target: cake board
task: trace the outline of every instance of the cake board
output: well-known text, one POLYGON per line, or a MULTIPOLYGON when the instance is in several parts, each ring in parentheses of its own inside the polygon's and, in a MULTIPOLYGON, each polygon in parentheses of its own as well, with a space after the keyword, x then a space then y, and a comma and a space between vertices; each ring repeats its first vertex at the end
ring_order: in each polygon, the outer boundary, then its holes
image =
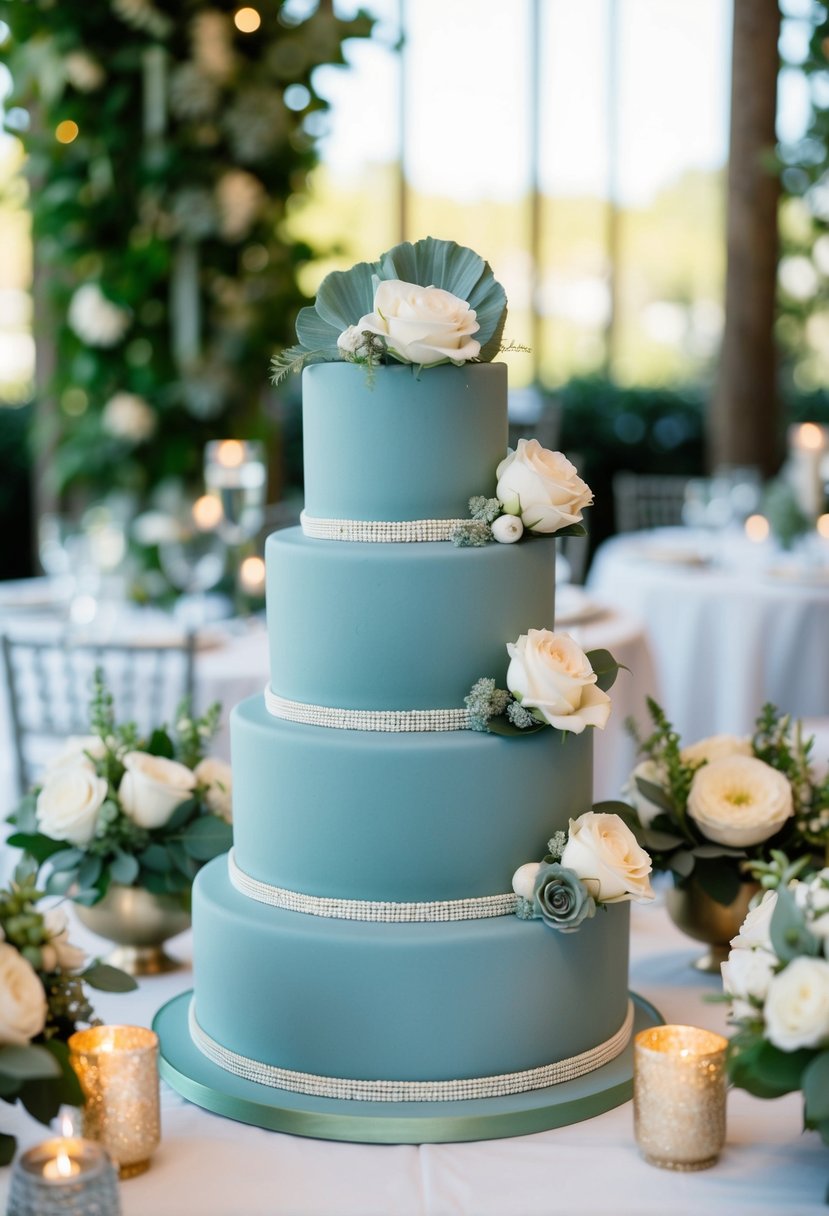
POLYGON ((160 1039, 160 1074, 186 1100, 217 1114, 259 1127, 313 1138, 351 1142, 397 1144, 439 1143, 497 1139, 529 1134, 579 1122, 623 1104, 633 1095, 633 1037, 640 1031, 664 1022, 655 1007, 633 992, 634 1022, 630 1041, 620 1056, 584 1076, 546 1088, 508 1096, 449 1102, 385 1103, 321 1098, 280 1090, 238 1077, 208 1060, 191 1040, 187 1015, 193 992, 185 992, 164 1005, 154 1017, 153 1027, 160 1039))

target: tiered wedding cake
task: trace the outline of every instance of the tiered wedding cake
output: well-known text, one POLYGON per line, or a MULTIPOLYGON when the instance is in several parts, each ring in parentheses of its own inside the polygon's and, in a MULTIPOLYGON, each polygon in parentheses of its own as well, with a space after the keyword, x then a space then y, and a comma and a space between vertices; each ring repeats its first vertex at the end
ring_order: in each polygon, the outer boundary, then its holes
MULTIPOLYGON (((567 636, 552 633, 555 543, 527 535, 575 526, 591 494, 565 458, 524 442, 507 460, 506 366, 469 361, 478 322, 498 349, 504 298, 484 262, 475 259, 479 322, 465 301, 392 280, 401 260, 413 283, 434 284, 444 256, 442 283, 452 287, 452 255, 468 267, 473 254, 435 241, 386 254, 375 309, 351 307, 352 328, 333 320, 336 348, 302 375, 306 498, 301 527, 272 534, 266 547, 270 669, 267 690, 233 712, 234 848, 200 872, 193 893, 195 995, 187 1014, 190 1039, 161 1025, 167 1075, 187 1096, 236 1117, 313 1134, 359 1139, 445 1139, 502 1134, 566 1121, 549 1111, 568 1097, 575 1118, 620 1101, 629 1073, 618 1063, 630 1037, 633 1013, 627 990, 628 898, 648 898, 648 860, 616 817, 591 814, 592 729, 607 718, 606 680, 567 636), (528 1094, 537 1122, 507 1126, 502 1117, 528 1110, 528 1094), (490 1111, 501 1118, 489 1129, 479 1118, 490 1111)), ((316 309, 331 326, 333 309, 321 290, 316 309)))

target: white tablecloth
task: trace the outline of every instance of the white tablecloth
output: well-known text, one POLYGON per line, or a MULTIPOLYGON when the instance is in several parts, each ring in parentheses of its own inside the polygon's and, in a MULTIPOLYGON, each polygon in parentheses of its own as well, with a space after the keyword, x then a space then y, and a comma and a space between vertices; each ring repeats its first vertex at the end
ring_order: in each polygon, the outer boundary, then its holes
MULTIPOLYGON (((815 1133, 803 1133, 799 1095, 764 1103, 738 1090, 729 1093, 727 1146, 719 1163, 708 1171, 679 1175, 643 1163, 633 1141, 631 1103, 585 1122, 547 1132, 503 1141, 419 1146, 365 1146, 307 1140, 234 1123, 188 1104, 162 1085, 162 1143, 148 1174, 121 1184, 123 1216, 551 1216, 701 1216, 804 1216, 827 1211, 821 1202, 829 1179, 829 1154, 815 1133)), ((688 967, 699 950, 673 927, 660 907, 633 908, 631 987, 659 1007, 666 1020, 724 1030, 723 1006, 706 1003, 706 996, 719 990, 718 982, 688 967)), ((144 980, 138 993, 107 997, 96 993, 97 1009, 106 1021, 148 1024, 158 1006, 192 984, 189 969, 172 975, 144 980)), ((0 1104, 0 1123, 18 1136, 23 1149, 47 1137, 45 1129, 20 1111, 0 1104)), ((190 958, 189 933, 171 943, 171 953, 190 958)), ((10 1170, 0 1170, 0 1206, 3 1210, 10 1170)), ((88 935, 82 940, 98 950, 103 944, 88 935)))
POLYGON ((695 534, 668 529, 613 538, 598 549, 588 580, 590 593, 644 621, 665 709, 686 743, 719 732, 749 733, 764 702, 770 700, 782 710, 800 717, 820 718, 829 715, 829 569, 768 560, 742 542, 722 538, 707 549, 716 560, 705 561, 695 534))

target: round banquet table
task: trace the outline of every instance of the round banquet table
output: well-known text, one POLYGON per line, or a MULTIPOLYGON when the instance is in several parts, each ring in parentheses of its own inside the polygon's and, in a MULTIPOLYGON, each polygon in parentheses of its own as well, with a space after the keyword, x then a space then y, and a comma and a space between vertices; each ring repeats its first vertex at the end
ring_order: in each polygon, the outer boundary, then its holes
POLYGON ((820 719, 829 715, 829 566, 777 553, 772 546, 752 546, 740 536, 703 537, 688 529, 663 529, 613 537, 598 549, 588 579, 589 593, 622 611, 633 613, 644 622, 665 710, 686 743, 717 732, 750 733, 763 703, 769 701, 797 717, 820 719))
MULTIPOLYGON (((829 1154, 815 1133, 803 1133, 800 1095, 764 1102, 741 1091, 729 1092, 727 1145, 716 1167, 698 1173, 678 1174, 649 1166, 640 1158, 634 1142, 631 1103, 572 1126, 512 1139, 474 1143, 388 1146, 350 1144, 302 1139, 233 1122, 189 1104, 162 1083, 162 1141, 148 1173, 120 1184, 123 1216, 360 1216, 549 1216, 552 1212, 586 1216, 754 1216, 819 1216, 829 1175, 829 1154)), ((725 1030, 724 1007, 705 999, 719 990, 719 982, 690 968, 700 949, 674 929, 661 906, 633 906, 631 987, 659 1008, 666 1020, 725 1030)), ((188 965, 177 973, 141 980, 139 991, 121 996, 93 993, 96 1009, 105 1022, 149 1025, 157 1008, 193 983, 188 965)), ((46 1139, 49 1132, 21 1110, 0 1104, 0 1124, 18 1137, 20 1150, 46 1139)), ((106 946, 75 923, 70 937, 96 953, 106 946)), ((189 932, 170 943, 170 952, 188 963, 191 947, 189 932)), ((0 1168, 0 1210, 4 1210, 11 1170, 0 1168)))

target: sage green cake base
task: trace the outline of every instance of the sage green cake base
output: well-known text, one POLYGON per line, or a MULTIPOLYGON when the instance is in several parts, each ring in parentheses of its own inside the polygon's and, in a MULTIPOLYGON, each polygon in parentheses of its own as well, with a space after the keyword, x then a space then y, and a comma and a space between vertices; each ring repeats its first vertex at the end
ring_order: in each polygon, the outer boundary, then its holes
POLYGON ((484 1140, 525 1135, 586 1120, 622 1104, 632 1097, 633 1038, 639 1031, 662 1023, 662 1018, 650 1003, 632 993, 635 1015, 631 1039, 625 1050, 609 1063, 577 1079, 547 1088, 504 1097, 452 1102, 374 1103, 316 1098, 287 1092, 240 1078, 211 1063, 192 1042, 187 1022, 192 993, 186 992, 162 1007, 154 1019, 153 1028, 160 1037, 160 1075, 184 1098, 219 1115, 267 1129, 321 1139, 367 1143, 433 1143, 484 1140))

